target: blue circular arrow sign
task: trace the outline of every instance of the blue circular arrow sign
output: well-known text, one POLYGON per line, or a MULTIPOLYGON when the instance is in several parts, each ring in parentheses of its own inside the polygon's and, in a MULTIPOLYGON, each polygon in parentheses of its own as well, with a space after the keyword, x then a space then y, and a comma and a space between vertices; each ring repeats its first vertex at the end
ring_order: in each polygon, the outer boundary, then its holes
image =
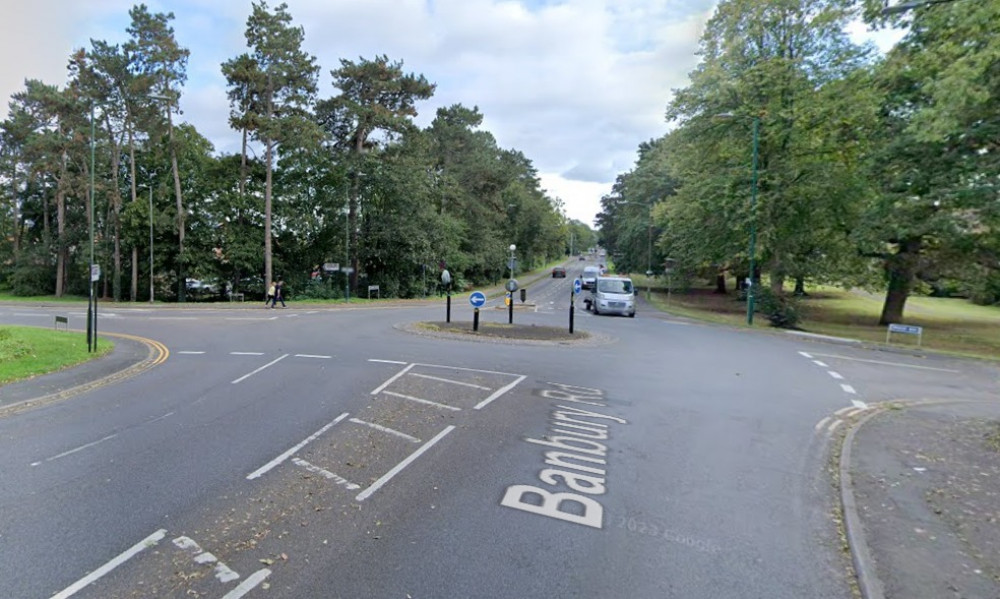
POLYGON ((580 279, 575 279, 573 284, 574 292, 575 294, 579 294, 581 292, 582 284, 580 279))
POLYGON ((485 304, 486 300, 486 295, 479 291, 475 291, 470 294, 469 299, 470 304, 475 308, 481 307, 485 304))

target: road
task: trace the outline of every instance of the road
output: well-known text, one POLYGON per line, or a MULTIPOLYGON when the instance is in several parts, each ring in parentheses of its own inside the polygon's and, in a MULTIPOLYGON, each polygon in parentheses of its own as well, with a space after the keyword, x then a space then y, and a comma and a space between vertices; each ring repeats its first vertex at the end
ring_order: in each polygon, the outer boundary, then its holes
MULTIPOLYGON (((571 344, 518 344, 444 339, 407 331, 410 322, 443 320, 444 304, 379 308, 134 308, 105 310, 100 330, 154 339, 170 350, 166 361, 134 377, 0 419, 0 561, 6 574, 0 596, 14 598, 237 597, 638 597, 852 598, 849 564, 834 517, 837 490, 827 476, 833 434, 846 417, 880 401, 986 394, 996 373, 980 363, 874 351, 797 336, 698 324, 654 313, 642 303, 636 319, 576 313, 576 329, 594 334, 590 341, 571 344)), ((568 278, 530 283, 528 296, 536 308, 516 311, 517 323, 565 326, 575 263, 568 278)), ((47 325, 62 309, 1 306, 0 323, 47 325)), ((472 322, 466 297, 455 297, 452 319, 472 322)), ((482 320, 506 322, 507 313, 488 305, 482 320)))

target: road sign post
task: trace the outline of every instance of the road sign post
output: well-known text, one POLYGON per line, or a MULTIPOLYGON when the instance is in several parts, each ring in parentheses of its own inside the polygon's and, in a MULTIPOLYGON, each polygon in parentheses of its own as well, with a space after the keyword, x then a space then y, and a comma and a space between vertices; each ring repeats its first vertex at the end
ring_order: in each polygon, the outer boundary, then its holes
POLYGON ((473 331, 478 331, 480 308, 486 303, 486 295, 479 291, 475 291, 470 294, 469 299, 470 304, 474 307, 473 323, 473 331))
POLYGON ((505 284, 505 287, 508 292, 508 324, 513 324, 513 316, 514 292, 518 290, 518 282, 512 278, 505 284))

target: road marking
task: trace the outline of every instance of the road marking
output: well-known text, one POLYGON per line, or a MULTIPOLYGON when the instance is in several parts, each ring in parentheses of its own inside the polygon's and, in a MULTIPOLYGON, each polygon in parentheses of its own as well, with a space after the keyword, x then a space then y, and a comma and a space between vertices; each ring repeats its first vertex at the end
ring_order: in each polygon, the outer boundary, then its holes
POLYGON ((231 354, 229 355, 236 355, 257 356, 261 356, 265 354, 262 352, 242 352, 234 351, 229 353, 231 354))
POLYGON ((290 354, 285 354, 269 363, 264 365, 249 373, 231 382, 233 384, 237 384, 259 372, 275 364, 288 356, 290 354))
POLYGON ((381 385, 371 392, 371 395, 376 395, 382 391, 387 387, 405 374, 414 367, 417 365, 412 363, 404 368, 393 376, 388 379, 381 385))
POLYGON ((409 372, 410 376, 418 377, 453 384, 488 391, 492 390, 491 388, 475 384, 439 377, 419 373, 409 372))
POLYGON ((97 445, 105 441, 115 438, 118 434, 112 434, 93 442, 91 442, 73 449, 45 459, 45 460, 32 463, 31 466, 36 466, 41 464, 44 462, 50 462, 70 455, 97 445))
POLYGON ((404 365, 408 362, 394 360, 378 359, 368 359, 369 362, 371 362, 393 364, 404 365))
POLYGON ((325 355, 321 355, 301 354, 295 354, 295 357, 303 358, 326 359, 331 359, 333 356, 325 355))
POLYGON ((856 391, 851 385, 842 383, 840 386, 847 393, 852 394, 856 394, 857 392, 856 391))
POLYGON ((159 543, 166 535, 166 529, 160 529, 110 561, 55 595, 50 599, 67 599, 113 570, 142 551, 159 543))
POLYGON ((856 399, 851 401, 854 406, 863 410, 866 410, 870 407, 864 402, 856 399))
POLYGON ((181 536, 176 538, 172 541, 175 546, 191 555, 193 561, 199 565, 210 564, 214 564, 215 577, 222 583, 226 583, 239 579, 239 574, 231 569, 210 552, 204 551, 198 543, 189 537, 185 536, 181 536))
POLYGON ((414 443, 418 443, 422 440, 397 430, 374 423, 369 422, 355 418, 352 418, 348 421, 370 427, 376 430, 403 438, 414 443))
POLYGON ((932 367, 892 362, 866 359, 856 358, 833 354, 816 354, 826 357, 843 360, 869 363, 906 368, 936 371, 954 373, 960 373, 960 370, 949 369, 932 367))
POLYGON ((444 409, 455 411, 461 411, 461 408, 456 407, 412 396, 389 391, 383 391, 384 394, 387 395, 420 403, 444 409))
POLYGON ((179 351, 175 353, 189 355, 201 355, 207 353, 204 351, 179 351))
POLYGON ((475 406, 474 409, 479 410, 510 390, 526 378, 527 377, 522 375, 509 384, 501 388, 475 406))
POLYGON ((827 368, 828 366, 827 364, 819 360, 813 360, 813 363, 820 367, 827 368))
POLYGON ((147 421, 146 424, 151 424, 167 418, 173 415, 174 415, 175 412, 170 412, 161 416, 153 418, 153 419, 147 421))
POLYGON ((843 380, 843 376, 837 372, 830 370, 832 371, 827 371, 830 376, 835 379, 839 380, 843 380))
POLYGON ((377 480, 370 486, 355 497, 356 501, 363 501, 377 491, 411 463, 418 458, 449 433, 456 428, 453 424, 447 427, 384 475, 377 480))
POLYGON ((349 490, 356 490, 361 488, 360 486, 347 480, 342 477, 300 458, 293 458, 292 462, 308 471, 318 474, 330 480, 332 480, 337 484, 343 486, 349 490))
POLYGON ((812 359, 814 357, 809 353, 802 351, 797 352, 802 356, 808 359, 812 359))
POLYGON ((250 576, 239 585, 224 596, 222 599, 239 599, 266 579, 272 571, 266 568, 256 572, 250 576))
POLYGON ((345 412, 316 432, 263 466, 246 477, 247 480, 252 480, 261 476, 286 460, 306 445, 317 438, 349 415, 345 412))

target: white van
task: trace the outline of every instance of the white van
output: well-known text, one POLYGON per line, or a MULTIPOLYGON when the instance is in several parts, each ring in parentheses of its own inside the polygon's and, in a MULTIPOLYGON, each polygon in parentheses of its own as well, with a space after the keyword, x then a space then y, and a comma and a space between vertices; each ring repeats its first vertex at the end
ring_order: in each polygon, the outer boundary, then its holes
POLYGON ((589 297, 584 300, 588 310, 592 310, 596 314, 619 314, 634 317, 636 312, 635 286, 630 278, 621 276, 598 276, 589 297))

